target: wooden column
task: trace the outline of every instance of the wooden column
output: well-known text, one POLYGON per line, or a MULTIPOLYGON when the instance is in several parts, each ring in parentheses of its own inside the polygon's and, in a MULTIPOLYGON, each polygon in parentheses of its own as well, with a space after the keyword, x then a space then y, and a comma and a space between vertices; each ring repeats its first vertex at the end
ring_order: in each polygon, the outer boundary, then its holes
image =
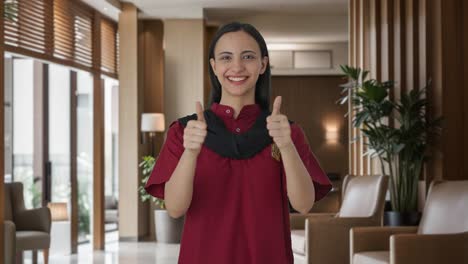
POLYGON ((143 102, 141 89, 141 85, 138 80, 138 10, 133 4, 127 3, 122 3, 122 11, 119 16, 120 55, 119 88, 119 131, 118 144, 120 149, 118 158, 119 182, 119 240, 127 240, 136 241, 139 237, 148 234, 143 222, 147 223, 148 219, 143 219, 140 214, 144 214, 143 207, 144 207, 139 198, 138 189, 141 174, 138 165, 141 159, 143 153, 141 144, 140 121, 143 108, 143 102))
MULTIPOLYGON (((142 99, 143 103, 143 107, 142 111, 145 113, 164 113, 164 61, 163 38, 163 22, 160 20, 140 20, 138 24, 138 83, 141 85, 143 93, 142 99)), ((157 208, 153 203, 149 202, 149 206, 147 206, 147 213, 141 215, 141 218, 148 220, 146 224, 150 239, 154 240, 155 236, 154 219, 153 211, 157 208)), ((158 155, 163 142, 163 133, 157 133, 155 137, 155 155, 158 155)), ((144 140, 144 155, 149 155, 151 152, 151 146, 148 135, 142 135, 149 140, 144 140)))
POLYGON ((93 77, 93 150, 93 248, 96 250, 103 250, 105 245, 104 226, 104 163, 104 108, 104 86, 100 76, 101 56, 101 45, 100 28, 101 14, 95 11, 93 26, 93 70, 94 68, 93 77))

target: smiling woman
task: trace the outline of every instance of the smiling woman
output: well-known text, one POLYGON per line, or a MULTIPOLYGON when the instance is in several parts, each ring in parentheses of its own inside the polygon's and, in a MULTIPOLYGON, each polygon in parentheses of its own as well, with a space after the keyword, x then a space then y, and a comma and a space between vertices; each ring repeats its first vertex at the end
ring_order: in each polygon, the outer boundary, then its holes
POLYGON ((270 69, 267 49, 264 39, 254 27, 248 24, 230 23, 221 28, 215 35, 210 47, 209 55, 212 89, 210 109, 204 110, 199 102, 196 103, 196 113, 179 119, 171 124, 163 147, 146 186, 147 192, 164 200, 169 214, 176 218, 185 214, 185 222, 178 263, 222 263, 226 264, 245 263, 260 263, 278 264, 293 263, 290 234, 288 198, 294 208, 301 213, 307 213, 316 201, 325 196, 331 188, 330 182, 312 153, 301 128, 281 113, 281 96, 277 97, 270 113, 270 69))

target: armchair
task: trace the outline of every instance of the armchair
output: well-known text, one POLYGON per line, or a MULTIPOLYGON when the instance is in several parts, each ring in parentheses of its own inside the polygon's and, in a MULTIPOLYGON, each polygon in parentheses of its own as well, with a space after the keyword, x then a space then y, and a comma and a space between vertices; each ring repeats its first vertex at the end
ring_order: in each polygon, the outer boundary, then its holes
POLYGON ((16 245, 15 230, 15 225, 10 221, 5 221, 4 224, 4 262, 2 263, 9 264, 15 264, 16 245))
POLYGON ((350 256, 353 264, 391 263, 395 264, 418 263, 432 264, 439 263, 468 263, 468 181, 448 181, 444 182, 432 182, 419 227, 368 227, 352 228, 351 233, 350 256))
POLYGON ((25 207, 23 196, 23 187, 22 183, 17 182, 13 183, 5 183, 5 220, 12 222, 16 228, 15 237, 16 246, 15 251, 20 252, 27 250, 43 250, 44 259, 44 263, 48 264, 48 259, 50 243, 51 216, 49 208, 45 207, 28 210, 25 207))
POLYGON ((349 231, 352 227, 361 226, 378 226, 382 225, 383 212, 385 199, 388 183, 388 178, 384 176, 348 176, 344 179, 342 188, 343 196, 343 201, 340 210, 337 214, 306 214, 308 215, 294 214, 290 214, 292 250, 296 257, 305 259, 305 263, 325 263, 329 264, 338 263, 349 263, 349 231))

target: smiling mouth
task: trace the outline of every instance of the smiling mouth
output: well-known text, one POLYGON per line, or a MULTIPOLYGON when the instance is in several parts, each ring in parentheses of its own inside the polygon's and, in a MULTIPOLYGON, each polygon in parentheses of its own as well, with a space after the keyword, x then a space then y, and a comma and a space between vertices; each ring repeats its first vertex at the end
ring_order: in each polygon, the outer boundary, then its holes
POLYGON ((231 77, 227 77, 228 81, 233 84, 236 85, 240 85, 244 83, 245 83, 245 81, 249 78, 246 76, 239 77, 235 77, 229 76, 231 77))

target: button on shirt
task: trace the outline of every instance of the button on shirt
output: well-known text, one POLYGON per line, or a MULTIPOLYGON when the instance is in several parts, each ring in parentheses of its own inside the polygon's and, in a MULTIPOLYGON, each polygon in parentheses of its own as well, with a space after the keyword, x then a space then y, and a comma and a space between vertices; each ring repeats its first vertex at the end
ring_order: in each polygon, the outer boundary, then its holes
MULTIPOLYGON (((289 213, 285 173, 282 162, 271 157, 271 144, 251 158, 238 160, 223 157, 203 146, 197 160, 191 203, 186 213, 178 264, 284 264, 293 263, 290 234, 289 213)), ((183 125, 176 121, 171 124, 165 142, 145 189, 152 195, 164 199, 164 184, 169 180, 184 150, 183 143, 183 125)), ((331 188, 330 182, 312 153, 302 129, 294 122, 291 126, 291 138, 314 183, 316 202, 325 196, 331 188)), ((244 133, 253 125, 261 110, 258 104, 247 105, 243 107, 237 118, 233 117, 234 109, 229 106, 213 103, 210 109, 222 119, 227 129, 233 133, 244 133)))

